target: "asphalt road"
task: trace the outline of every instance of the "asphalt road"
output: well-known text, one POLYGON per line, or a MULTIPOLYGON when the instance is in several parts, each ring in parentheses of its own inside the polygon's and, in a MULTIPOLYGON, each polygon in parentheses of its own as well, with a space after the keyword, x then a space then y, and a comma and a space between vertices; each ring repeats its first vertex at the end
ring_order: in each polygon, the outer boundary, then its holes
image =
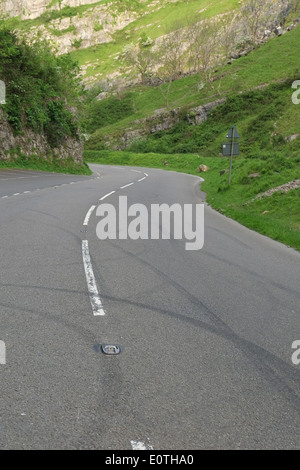
POLYGON ((145 449, 164 450, 217 449, 300 449, 300 366, 292 363, 292 343, 300 338, 300 254, 291 249, 247 229, 205 206, 205 235, 203 249, 196 251, 185 251, 185 240, 99 240, 96 231, 99 204, 108 203, 118 208, 119 196, 128 196, 128 205, 168 203, 193 204, 203 202, 204 196, 199 189, 199 178, 160 170, 93 166, 94 177, 48 174, 33 172, 0 171, 0 340, 5 343, 6 364, 0 364, 0 449, 96 449, 119 450, 145 449), (122 346, 119 355, 105 355, 100 348, 107 343, 122 346))

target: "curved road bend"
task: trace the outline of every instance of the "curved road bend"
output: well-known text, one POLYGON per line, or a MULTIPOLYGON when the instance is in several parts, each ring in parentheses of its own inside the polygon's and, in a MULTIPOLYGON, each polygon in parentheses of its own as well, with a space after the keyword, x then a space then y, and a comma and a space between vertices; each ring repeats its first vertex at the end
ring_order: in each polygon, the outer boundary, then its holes
POLYGON ((160 450, 199 449, 296 449, 300 442, 300 366, 292 363, 292 342, 300 340, 299 305, 300 253, 249 230, 205 206, 205 238, 203 250, 185 251, 185 240, 98 240, 95 229, 99 220, 96 211, 100 203, 108 203, 118 207, 119 195, 128 196, 128 204, 186 203, 202 203, 198 178, 161 170, 92 165, 93 177, 10 171, 0 172, 0 340, 5 343, 6 364, 0 364, 0 449, 109 449, 116 450, 140 448, 160 450), (121 345, 121 354, 112 356, 103 354, 101 347, 104 343, 121 345))

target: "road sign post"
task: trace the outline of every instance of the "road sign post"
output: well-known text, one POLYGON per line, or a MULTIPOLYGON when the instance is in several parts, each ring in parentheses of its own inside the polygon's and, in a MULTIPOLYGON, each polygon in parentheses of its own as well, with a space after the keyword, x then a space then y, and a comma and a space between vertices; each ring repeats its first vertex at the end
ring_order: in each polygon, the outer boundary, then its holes
POLYGON ((0 104, 6 104, 6 86, 4 81, 0 80, 0 104))
POLYGON ((229 178, 228 183, 229 185, 231 184, 231 180, 232 164, 233 156, 234 140, 234 132, 232 132, 231 145, 231 150, 230 161, 229 178))
POLYGON ((235 125, 233 125, 226 137, 227 139, 231 139, 231 142, 224 143, 223 146, 223 156, 230 156, 230 161, 229 178, 228 183, 230 186, 231 182, 232 165, 233 159, 233 155, 239 155, 239 142, 235 142, 235 139, 239 139, 240 137, 236 129, 235 125))

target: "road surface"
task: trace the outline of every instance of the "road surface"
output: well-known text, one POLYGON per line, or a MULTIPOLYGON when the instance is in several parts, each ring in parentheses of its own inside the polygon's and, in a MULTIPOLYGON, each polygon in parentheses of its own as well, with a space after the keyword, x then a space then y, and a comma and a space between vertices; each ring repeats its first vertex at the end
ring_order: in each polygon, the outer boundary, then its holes
POLYGON ((205 206, 205 236, 203 249, 187 252, 184 240, 99 240, 95 231, 99 220, 97 209, 103 202, 118 207, 119 196, 128 196, 128 204, 188 204, 203 203, 204 196, 199 189, 199 178, 160 170, 92 165, 93 176, 43 174, 38 172, 0 171, 0 339, 5 347, 6 364, 0 364, 0 449, 87 449, 130 450, 139 448, 161 450, 218 449, 295 449, 300 447, 300 366, 292 363, 292 343, 300 338, 300 253, 251 231, 205 206), (100 347, 108 344, 121 346, 119 355, 105 355, 100 347))

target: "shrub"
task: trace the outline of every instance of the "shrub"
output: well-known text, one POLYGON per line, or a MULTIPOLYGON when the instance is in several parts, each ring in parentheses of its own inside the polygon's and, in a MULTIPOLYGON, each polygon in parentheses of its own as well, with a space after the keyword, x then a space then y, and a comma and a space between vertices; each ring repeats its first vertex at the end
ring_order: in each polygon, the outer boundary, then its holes
POLYGON ((63 136, 78 136, 75 116, 70 112, 69 107, 78 104, 78 100, 81 93, 81 88, 79 84, 77 64, 71 59, 69 55, 57 57, 52 53, 50 48, 46 41, 37 40, 29 46, 24 39, 18 39, 14 33, 7 28, 5 21, 0 21, 0 74, 6 85, 6 104, 3 108, 7 116, 8 121, 16 133, 20 133, 24 126, 32 128, 36 132, 45 132, 50 144, 55 145, 63 140, 63 136))

